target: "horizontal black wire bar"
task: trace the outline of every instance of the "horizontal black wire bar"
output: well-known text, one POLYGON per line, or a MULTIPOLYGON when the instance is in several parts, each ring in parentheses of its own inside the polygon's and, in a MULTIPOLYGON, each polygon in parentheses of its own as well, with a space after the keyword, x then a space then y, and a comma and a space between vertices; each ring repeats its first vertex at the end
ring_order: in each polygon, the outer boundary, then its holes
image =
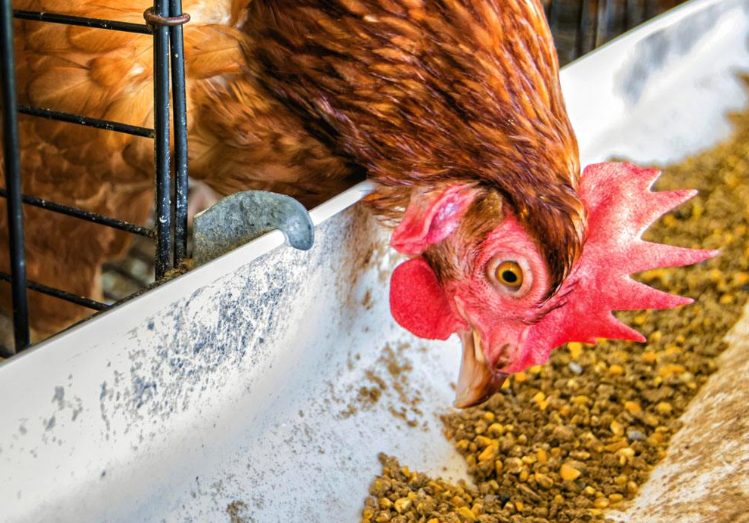
POLYGON ((138 24, 101 19, 74 16, 34 11, 18 10, 13 10, 13 14, 14 18, 19 19, 70 25, 104 29, 148 35, 152 34, 150 28, 144 24, 138 24))
POLYGON ((23 105, 18 105, 18 111, 23 114, 28 115, 86 126, 138 136, 149 138, 155 138, 155 133, 153 129, 135 126, 107 120, 97 119, 79 115, 23 105))
MULTIPOLYGON (((28 280, 27 287, 32 290, 55 297, 59 299, 73 303, 94 310, 100 311, 108 309, 110 306, 106 304, 70 293, 69 292, 54 288, 35 282, 28 280)), ((0 271, 0 279, 8 282, 12 281, 11 275, 0 271)))
MULTIPOLYGON (((128 281, 129 283, 134 284, 141 288, 146 286, 151 282, 145 281, 138 277, 133 274, 125 268, 113 263, 108 263, 103 265, 103 271, 116 273, 120 277, 128 281)), ((151 257, 150 262, 153 263, 153 257, 151 257)))
MULTIPOLYGON (((27 204, 62 214, 78 218, 87 221, 111 227, 116 229, 150 238, 155 238, 155 230, 125 221, 119 220, 74 207, 59 204, 31 196, 26 195, 22 195, 22 201, 27 204)), ((0 197, 7 198, 7 191, 0 187, 0 197)))

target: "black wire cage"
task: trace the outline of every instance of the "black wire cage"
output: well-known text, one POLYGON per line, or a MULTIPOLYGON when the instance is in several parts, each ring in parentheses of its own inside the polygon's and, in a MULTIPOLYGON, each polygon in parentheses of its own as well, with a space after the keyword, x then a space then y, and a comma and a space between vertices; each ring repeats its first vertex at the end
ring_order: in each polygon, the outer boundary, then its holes
MULTIPOLYGON (((97 311, 103 311, 117 304, 107 304, 28 280, 25 261, 23 205, 33 206, 127 232, 155 242, 154 268, 156 282, 162 280, 169 270, 178 266, 188 255, 187 198, 188 193, 187 124, 183 43, 183 26, 190 18, 182 9, 181 0, 154 0, 154 4, 143 13, 144 23, 138 24, 42 12, 14 10, 10 0, 0 0, 0 78, 5 189, 0 188, 0 197, 7 199, 10 266, 10 273, 0 272, 0 279, 10 283, 12 295, 12 316, 14 348, 0 347, 0 356, 10 356, 30 346, 28 290, 42 293, 97 311), (124 31, 153 37, 154 123, 153 129, 18 104, 16 95, 13 24, 14 19, 45 23, 82 26, 107 31, 124 31), (147 227, 50 201, 23 193, 18 124, 19 114, 37 118, 44 118, 153 139, 155 164, 154 175, 156 189, 154 226, 147 227), (169 129, 171 116, 174 129, 169 129)), ((562 64, 570 62, 625 31, 681 2, 683 0, 542 0, 555 39, 562 64)))
MULTIPOLYGON (((27 289, 49 295, 97 311, 107 310, 110 305, 41 284, 27 279, 24 248, 23 205, 31 205, 151 239, 156 242, 155 269, 156 280, 161 279, 173 267, 178 265, 187 255, 187 129, 182 25, 189 21, 189 15, 182 12, 181 0, 155 0, 154 5, 143 13, 144 24, 137 24, 31 11, 13 10, 10 0, 0 0, 0 69, 2 77, 3 156, 5 164, 5 189, 0 189, 0 196, 7 199, 8 225, 9 229, 10 273, 0 272, 0 278, 11 283, 15 353, 30 346, 29 312, 27 289), (38 22, 82 26, 108 31, 119 31, 153 36, 154 72, 154 129, 146 128, 18 104, 16 99, 13 18, 38 22), (18 114, 54 120, 154 139, 156 198, 154 227, 146 227, 23 194, 19 149, 18 114), (170 148, 170 113, 174 123, 174 149, 170 148)), ((14 352, 4 347, 6 355, 14 352)))

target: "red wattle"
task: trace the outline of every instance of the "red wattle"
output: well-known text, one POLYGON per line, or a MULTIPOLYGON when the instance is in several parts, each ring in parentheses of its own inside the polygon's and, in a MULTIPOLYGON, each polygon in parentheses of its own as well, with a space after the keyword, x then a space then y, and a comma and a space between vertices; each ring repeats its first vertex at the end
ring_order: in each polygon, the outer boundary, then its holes
POLYGON ((439 283, 435 274, 427 262, 421 256, 402 263, 393 271, 390 284, 390 305, 392 315, 398 324, 416 336, 427 339, 436 339, 445 340, 461 326, 462 322, 453 313, 446 295, 439 283))

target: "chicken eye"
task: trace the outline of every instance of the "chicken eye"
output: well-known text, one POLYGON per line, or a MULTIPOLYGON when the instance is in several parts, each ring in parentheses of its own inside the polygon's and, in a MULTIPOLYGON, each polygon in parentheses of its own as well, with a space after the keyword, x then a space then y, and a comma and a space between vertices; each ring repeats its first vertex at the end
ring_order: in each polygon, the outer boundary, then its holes
POLYGON ((496 268, 496 279, 504 285, 514 290, 520 288, 523 283, 523 273, 519 264, 513 261, 504 261, 496 268))

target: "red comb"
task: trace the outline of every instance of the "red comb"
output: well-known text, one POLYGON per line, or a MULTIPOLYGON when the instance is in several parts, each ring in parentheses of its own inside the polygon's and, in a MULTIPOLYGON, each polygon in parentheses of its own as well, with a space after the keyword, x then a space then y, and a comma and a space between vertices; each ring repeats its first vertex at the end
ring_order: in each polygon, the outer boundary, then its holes
POLYGON ((515 372, 546 361, 551 350, 569 341, 595 343, 596 338, 624 339, 642 342, 647 341, 641 334, 616 319, 611 312, 615 310, 662 309, 693 303, 691 299, 662 292, 631 279, 630 274, 655 268, 690 265, 716 256, 719 251, 690 249, 647 242, 641 239, 642 233, 656 220, 668 211, 693 197, 697 191, 685 190, 666 192, 653 192, 649 189, 660 174, 659 170, 642 168, 628 163, 602 163, 589 166, 584 171, 579 192, 588 213, 588 228, 583 253, 557 295, 558 306, 529 330, 522 356, 504 371, 515 372))

